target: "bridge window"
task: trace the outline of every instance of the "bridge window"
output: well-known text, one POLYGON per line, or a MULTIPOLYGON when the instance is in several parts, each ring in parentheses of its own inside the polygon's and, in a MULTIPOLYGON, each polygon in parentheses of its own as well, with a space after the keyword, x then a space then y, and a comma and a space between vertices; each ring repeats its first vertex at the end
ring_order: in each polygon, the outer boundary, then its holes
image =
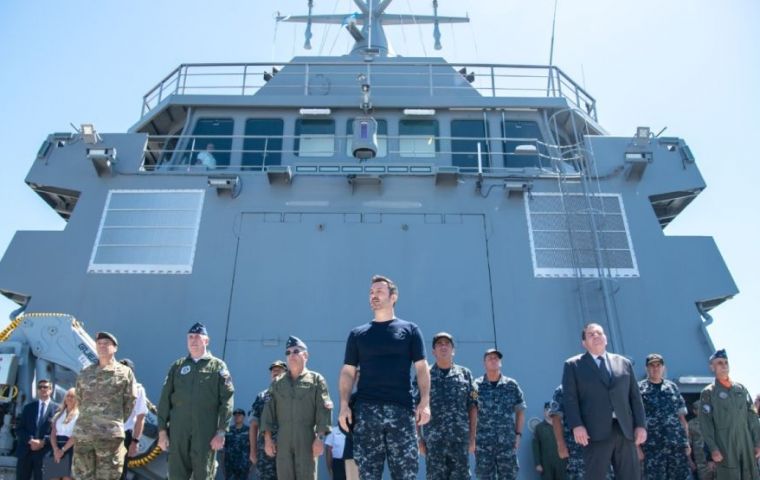
POLYGON ((243 151, 241 163, 243 169, 256 169, 260 170, 262 166, 277 165, 281 163, 284 123, 282 119, 247 119, 245 126, 245 137, 243 145, 243 151))
MULTIPOLYGON (((385 158, 387 155, 387 120, 382 119, 377 120, 377 137, 378 149, 376 158, 385 158)), ((347 121, 346 134, 346 155, 353 158, 352 145, 353 125, 354 119, 352 118, 347 121)))
POLYGON ((438 137, 439 133, 438 122, 435 120, 401 120, 399 124, 399 152, 401 157, 430 158, 434 158, 438 150, 438 137))
POLYGON ((223 168, 230 165, 230 156, 232 143, 233 123, 233 119, 215 118, 200 119, 196 124, 189 148, 191 155, 191 163, 194 167, 210 169, 223 168))
POLYGON ((488 142, 487 137, 487 124, 482 120, 453 120, 451 123, 451 131, 452 163, 463 171, 477 171, 478 159, 477 151, 479 142, 481 147, 481 156, 482 166, 485 168, 490 166, 490 159, 488 142))
POLYGON ((335 150, 335 121, 330 119, 298 119, 296 122, 296 135, 294 149, 297 156, 304 157, 333 157, 335 150))
POLYGON ((120 273, 191 274, 192 269, 205 190, 111 190, 108 195, 88 268, 88 273, 120 273))
POLYGON ((541 166, 550 167, 549 162, 546 156, 547 152, 540 129, 536 121, 513 121, 505 120, 502 125, 502 131, 504 154, 504 166, 508 168, 522 168, 531 167, 540 168, 541 166), (535 154, 528 151, 532 146, 535 150, 535 154), (522 147, 518 150, 517 146, 522 147))

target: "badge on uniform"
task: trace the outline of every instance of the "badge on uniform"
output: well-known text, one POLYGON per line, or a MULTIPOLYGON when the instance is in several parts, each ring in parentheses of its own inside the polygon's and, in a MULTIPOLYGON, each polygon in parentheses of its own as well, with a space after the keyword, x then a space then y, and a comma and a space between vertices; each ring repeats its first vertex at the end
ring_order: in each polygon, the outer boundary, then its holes
POLYGON ((191 371, 191 366, 187 365, 186 365, 181 368, 180 373, 181 375, 185 375, 191 371))
POLYGON ((718 395, 721 399, 726 399, 728 398, 728 394, 725 392, 721 391, 718 395))
POLYGON ((705 414, 709 414, 711 411, 711 405, 705 403, 705 404, 702 405, 703 410, 705 414))
POLYGON ((478 398, 478 391, 473 389, 471 392, 471 397, 473 400, 477 400, 478 398))

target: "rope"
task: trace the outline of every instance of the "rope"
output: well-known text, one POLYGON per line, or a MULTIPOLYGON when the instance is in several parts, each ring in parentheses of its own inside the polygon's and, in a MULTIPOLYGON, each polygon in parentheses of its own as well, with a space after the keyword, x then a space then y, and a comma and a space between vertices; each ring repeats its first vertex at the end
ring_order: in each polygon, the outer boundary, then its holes
POLYGON ((13 321, 0 332, 0 342, 6 341, 10 336, 13 331, 20 325, 24 318, 22 313, 21 315, 17 316, 13 321))
POLYGON ((416 16, 414 13, 410 3, 410 0, 406 0, 407 2, 408 7, 414 23, 417 26, 418 32, 420 39, 420 44, 422 47, 424 55, 423 56, 427 57, 428 55, 426 50, 425 43, 423 37, 423 33, 420 26, 417 22, 416 20, 416 16))
POLYGON ((141 456, 128 460, 127 464, 128 468, 137 468, 142 467, 146 465, 154 460, 162 453, 162 449, 157 445, 157 439, 147 453, 141 456))

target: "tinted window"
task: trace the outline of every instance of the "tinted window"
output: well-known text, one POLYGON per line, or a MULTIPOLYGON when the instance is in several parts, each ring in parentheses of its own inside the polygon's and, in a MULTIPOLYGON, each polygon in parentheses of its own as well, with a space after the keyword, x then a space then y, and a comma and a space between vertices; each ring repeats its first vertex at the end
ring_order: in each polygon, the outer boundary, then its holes
POLYGON ((241 165, 245 168, 259 169, 263 166, 274 165, 280 165, 282 153, 284 123, 282 119, 247 119, 245 126, 245 135, 241 165))
POLYGON ((502 126, 504 141, 504 166, 510 168, 541 167, 542 163, 548 167, 549 163, 547 158, 542 158, 537 154, 515 154, 516 146, 530 145, 535 147, 537 152, 545 156, 547 151, 543 142, 543 138, 537 123, 533 121, 504 121, 502 126))
POLYGON ((232 142, 233 124, 233 119, 200 119, 196 124, 189 148, 193 166, 212 168, 229 166, 232 142))
POLYGON ((452 164, 459 167, 465 171, 477 170, 478 162, 477 152, 478 148, 478 143, 480 143, 482 164, 484 168, 490 166, 490 158, 487 137, 486 138, 487 124, 482 120, 454 120, 451 122, 452 164))
MULTIPOLYGON (((377 120, 377 137, 378 149, 376 157, 379 158, 383 158, 387 156, 387 120, 382 119, 377 120)), ((351 142, 353 133, 353 126, 354 118, 347 120, 346 134, 346 156, 352 157, 353 155, 351 142)))
POLYGON ((296 155, 304 157, 333 157, 335 148, 335 124, 334 120, 324 119, 298 119, 296 123, 296 135, 294 148, 296 155))
POLYGON ((438 149, 438 122, 435 120, 401 120, 399 124, 399 152, 401 157, 434 157, 438 149))

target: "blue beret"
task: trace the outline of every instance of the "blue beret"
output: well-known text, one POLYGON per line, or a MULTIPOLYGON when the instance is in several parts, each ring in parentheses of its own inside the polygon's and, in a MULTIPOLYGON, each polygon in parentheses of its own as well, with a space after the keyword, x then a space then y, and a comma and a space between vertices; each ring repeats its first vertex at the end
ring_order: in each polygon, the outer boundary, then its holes
POLYGON ((294 336, 290 336, 287 341, 285 347, 288 348, 297 347, 302 349, 303 350, 308 350, 306 344, 299 338, 294 336))
POLYGON ((716 359, 721 358, 727 360, 728 360, 726 350, 724 349, 719 349, 721 350, 716 350, 709 358, 710 362, 711 362, 716 359))
POLYGON ((189 334, 197 334, 208 335, 208 333, 206 327, 201 323, 197 322, 193 326, 192 325, 188 331, 189 334))

